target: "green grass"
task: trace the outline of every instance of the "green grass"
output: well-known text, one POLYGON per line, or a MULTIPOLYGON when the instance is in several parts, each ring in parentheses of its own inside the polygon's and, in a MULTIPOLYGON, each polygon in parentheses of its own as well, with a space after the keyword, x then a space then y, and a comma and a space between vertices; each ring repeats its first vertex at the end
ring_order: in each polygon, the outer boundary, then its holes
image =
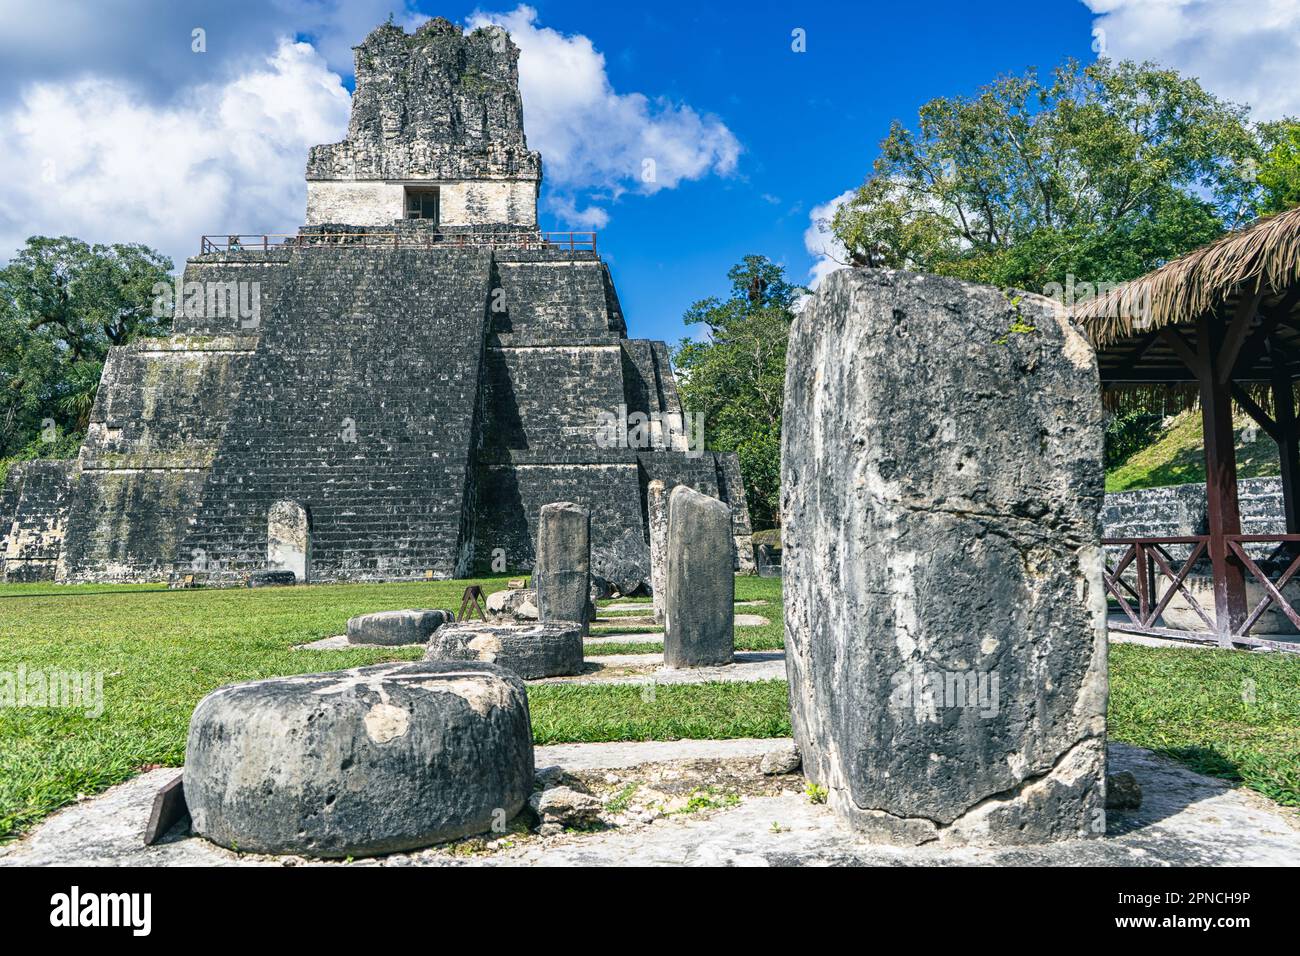
POLYGON ((663 641, 649 641, 645 642, 623 642, 603 644, 586 643, 584 655, 589 658, 602 656, 662 653, 663 649, 663 641))
POLYGON ((1135 645, 1111 645, 1110 678, 1109 737, 1144 747, 1173 758, 1200 772, 1239 782, 1288 806, 1300 806, 1300 655, 1287 653, 1257 654, 1234 651, 1152 648, 1135 645))
MULTIPOLYGON (((146 764, 181 765, 189 714, 200 699, 216 687, 238 681, 421 657, 420 647, 337 651, 293 651, 293 645, 344 632, 348 616, 371 611, 421 606, 457 608, 466 581, 239 590, 168 590, 159 586, 102 586, 8 585, 0 587, 0 672, 54 670, 103 673, 104 715, 93 719, 76 710, 0 707, 0 838, 76 798, 125 780, 146 764)), ((478 580, 488 591, 504 587, 504 578, 478 580)))
MULTIPOLYGON (((458 608, 465 581, 398 584, 317 586, 286 589, 169 591, 156 586, 0 585, 0 673, 55 669, 104 673, 105 710, 101 717, 56 709, 0 708, 0 839, 12 836, 59 807, 127 779, 146 765, 181 765, 189 715, 200 698, 218 686, 237 681, 420 657, 421 648, 294 651, 292 646, 342 632, 349 616, 370 611, 418 606, 458 608)), ((1286 804, 1300 805, 1300 657, 1121 646, 1112 647, 1111 737, 1156 750, 1208 773, 1239 781, 1286 804), (1243 687, 1254 687, 1254 703, 1242 702, 1243 687)), ((690 685, 535 685, 529 693, 536 742, 785 736, 790 731, 784 681, 690 685)), ((738 578, 737 600, 766 599, 768 607, 746 608, 772 619, 768 626, 736 629, 738 648, 778 648, 782 638, 779 579, 738 578)), ((602 653, 646 653, 655 645, 601 645, 602 653)), ((478 580, 489 592, 506 586, 503 576, 478 580)))
MULTIPOLYGON (((734 628, 734 641, 736 650, 776 650, 784 647, 784 631, 780 600, 780 579, 759 579, 765 583, 760 588, 758 597, 736 598, 742 600, 767 599, 769 605, 757 607, 745 606, 736 608, 737 613, 758 613, 767 618, 770 623, 759 626, 738 626, 734 628)), ((586 655, 590 657, 620 654, 638 654, 661 653, 663 649, 662 641, 649 641, 641 643, 617 642, 586 645, 586 655)), ((615 626, 608 629, 592 626, 591 635, 634 633, 646 634, 653 633, 662 634, 663 627, 622 628, 615 626)))
POLYGON ((652 633, 661 634, 665 631, 663 625, 646 624, 636 625, 618 625, 592 624, 589 628, 589 633, 594 636, 614 636, 628 634, 648 634, 652 633))
MULTIPOLYGON (((1134 454, 1107 474, 1105 490, 1110 492, 1205 481, 1202 424, 1199 409, 1177 415, 1169 427, 1155 442, 1134 454)), ((1279 475, 1280 467, 1276 444, 1244 414, 1238 413, 1235 418, 1235 440, 1239 478, 1269 477, 1279 475)))
POLYGON ((789 736, 790 732, 786 681, 772 681, 676 685, 664 684, 587 686, 571 684, 543 684, 529 688, 529 703, 535 741, 540 743, 729 738, 789 736))

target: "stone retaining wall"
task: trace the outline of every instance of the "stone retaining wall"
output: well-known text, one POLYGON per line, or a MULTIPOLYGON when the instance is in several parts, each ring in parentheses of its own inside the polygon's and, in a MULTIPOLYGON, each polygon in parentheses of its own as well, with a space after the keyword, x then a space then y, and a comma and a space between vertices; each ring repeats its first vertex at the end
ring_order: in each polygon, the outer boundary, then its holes
MULTIPOLYGON (((1135 537, 1186 536, 1206 533, 1206 486, 1202 484, 1185 484, 1113 493, 1105 495, 1102 517, 1105 537, 1135 537)), ((1280 534, 1285 532, 1280 478, 1241 479, 1237 484, 1243 534, 1280 534)))

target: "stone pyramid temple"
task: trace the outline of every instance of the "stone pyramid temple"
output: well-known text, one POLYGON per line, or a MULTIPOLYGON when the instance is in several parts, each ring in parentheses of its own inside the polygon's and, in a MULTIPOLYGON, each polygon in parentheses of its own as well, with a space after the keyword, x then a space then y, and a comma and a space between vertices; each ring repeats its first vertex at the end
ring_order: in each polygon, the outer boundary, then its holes
POLYGON ((731 505, 738 571, 752 569, 747 507, 734 454, 707 452, 689 442, 664 342, 630 339, 608 268, 597 253, 594 234, 541 234, 536 219, 542 160, 525 143, 515 46, 499 27, 464 32, 445 20, 432 20, 410 35, 391 23, 377 28, 355 49, 356 87, 347 139, 309 151, 306 224, 291 236, 206 236, 176 290, 174 334, 111 350, 86 438, 77 460, 15 466, 0 496, 0 572, 6 580, 115 581, 167 580, 187 584, 238 584, 256 571, 289 569, 311 581, 406 580, 532 568, 538 510, 549 501, 572 500, 592 510, 593 571, 627 591, 649 579, 648 483, 686 484, 731 505))

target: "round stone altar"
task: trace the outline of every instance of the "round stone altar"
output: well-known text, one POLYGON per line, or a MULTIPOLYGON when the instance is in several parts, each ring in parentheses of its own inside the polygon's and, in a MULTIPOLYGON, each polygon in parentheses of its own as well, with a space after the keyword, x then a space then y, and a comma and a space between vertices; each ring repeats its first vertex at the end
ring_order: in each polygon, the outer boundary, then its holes
POLYGON ((350 618, 347 623, 347 636, 349 643, 360 644, 399 645, 426 643, 437 629, 453 621, 455 616, 450 611, 435 609, 405 609, 370 613, 350 618))
POLYGON ((328 857, 363 856, 418 848, 502 827, 522 809, 533 784, 533 744, 526 694, 519 677, 488 662, 432 662, 390 664, 249 682, 218 689, 199 702, 190 721, 183 782, 194 831, 217 844, 242 851, 328 857))
POLYGON ((526 679, 579 674, 584 661, 582 623, 554 622, 531 624, 488 622, 463 622, 442 627, 434 634, 425 657, 425 661, 478 661, 495 663, 526 679))

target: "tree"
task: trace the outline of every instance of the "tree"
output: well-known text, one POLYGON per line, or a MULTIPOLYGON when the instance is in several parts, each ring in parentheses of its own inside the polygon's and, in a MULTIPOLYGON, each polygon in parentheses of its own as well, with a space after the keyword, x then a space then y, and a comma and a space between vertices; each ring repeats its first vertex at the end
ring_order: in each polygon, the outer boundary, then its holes
POLYGON ((915 132, 895 121, 869 178, 837 212, 830 227, 856 264, 912 269, 1035 291, 1072 275, 1084 282, 1117 282, 1137 276, 1244 223, 1258 212, 1262 146, 1244 108, 1218 100, 1191 78, 1147 64, 1103 60, 1085 67, 1068 60, 1043 82, 1035 71, 998 79, 972 99, 940 97, 923 104, 915 132))
POLYGON ((1263 153, 1257 179, 1263 193, 1259 205, 1259 211, 1266 214, 1280 212, 1300 205, 1300 120, 1289 118, 1260 126, 1263 153))
POLYGON ((737 452, 751 515, 757 528, 779 525, 780 442, 786 349, 796 301, 807 291, 786 281, 784 268, 759 255, 749 255, 726 273, 732 288, 726 299, 711 297, 695 302, 684 315, 686 325, 704 325, 709 335, 703 342, 684 339, 674 353, 674 363, 681 377, 679 389, 686 411, 703 415, 708 445, 719 450, 737 452))
POLYGON ((33 237, 0 272, 0 457, 18 454, 31 445, 52 446, 50 424, 55 435, 81 435, 87 426, 104 360, 110 346, 126 344, 137 337, 164 333, 170 329, 170 318, 156 314, 154 286, 170 282, 171 260, 152 249, 136 244, 90 245, 73 237, 33 237))

